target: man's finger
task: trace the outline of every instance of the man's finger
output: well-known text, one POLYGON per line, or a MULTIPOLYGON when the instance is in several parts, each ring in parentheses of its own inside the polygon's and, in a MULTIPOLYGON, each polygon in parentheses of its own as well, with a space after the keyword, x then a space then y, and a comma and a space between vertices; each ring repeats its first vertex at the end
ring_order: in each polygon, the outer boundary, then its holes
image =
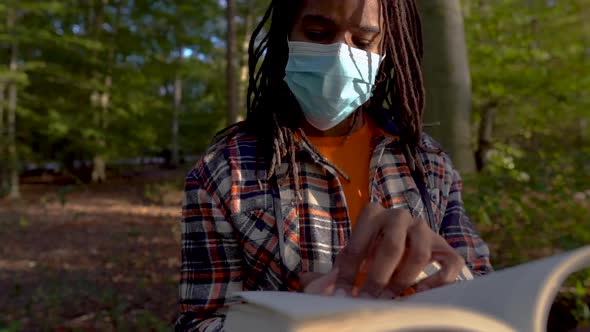
POLYGON ((445 285, 455 282, 464 265, 465 265, 463 258, 454 252, 452 248, 448 248, 452 251, 433 254, 433 260, 437 261, 440 264, 441 268, 438 272, 426 278, 418 283, 416 287, 416 291, 420 292, 445 285))
POLYGON ((365 293, 371 296, 378 297, 385 287, 388 285, 393 273, 398 266, 406 250, 406 242, 409 228, 413 223, 413 218, 407 210, 386 210, 377 217, 378 224, 382 231, 382 236, 378 244, 374 259, 367 276, 366 280, 361 289, 361 294, 365 293))
POLYGON ((303 273, 299 273, 300 289, 304 289, 313 281, 325 275, 324 273, 314 272, 301 272, 303 273))
POLYGON ((396 297, 409 287, 416 283, 416 279, 432 259, 429 234, 419 228, 415 228, 409 232, 406 242, 407 247, 403 256, 403 257, 391 279, 390 279, 388 288, 393 292, 393 296, 396 297))
POLYGON ((389 221, 389 226, 384 230, 383 235, 378 245, 373 262, 370 267, 364 283, 361 288, 361 295, 366 294, 375 297, 379 297, 381 293, 388 284, 405 251, 405 245, 407 232, 403 222, 399 222, 397 221, 389 221), (396 228, 394 225, 397 223, 396 228))
POLYGON ((377 216, 385 210, 382 206, 376 203, 370 203, 362 210, 357 221, 354 231, 348 243, 342 251, 337 255, 335 266, 339 268, 338 277, 336 281, 336 291, 339 292, 339 288, 346 293, 351 294, 352 289, 359 272, 362 263, 366 258, 372 244, 376 238, 380 229, 377 216))
POLYGON ((308 283, 304 287, 304 293, 327 295, 332 295, 334 292, 336 279, 338 275, 338 268, 333 268, 330 272, 326 274, 322 274, 313 272, 307 273, 302 274, 302 278, 314 278, 310 280, 308 279, 308 283))

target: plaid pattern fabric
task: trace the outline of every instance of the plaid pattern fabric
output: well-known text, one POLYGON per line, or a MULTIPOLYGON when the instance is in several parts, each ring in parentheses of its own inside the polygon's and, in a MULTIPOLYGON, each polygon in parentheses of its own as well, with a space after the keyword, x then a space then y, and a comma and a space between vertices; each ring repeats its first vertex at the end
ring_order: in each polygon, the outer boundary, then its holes
MULTIPOLYGON (((329 272, 338 253, 345 245, 351 233, 350 222, 343 193, 337 173, 301 141, 297 156, 299 170, 300 188, 296 188, 287 163, 283 163, 272 180, 267 182, 263 164, 256 175, 256 138, 242 132, 233 137, 212 146, 188 175, 186 181, 182 223, 182 260, 180 290, 181 315, 176 322, 176 331, 222 331, 225 314, 233 292, 244 290, 274 290, 295 291, 299 289, 298 272, 329 272), (296 200, 298 189, 302 195, 302 200, 296 200)), ((430 196, 431 226, 449 242, 465 259, 467 267, 477 276, 491 271, 488 248, 476 233, 464 211, 461 196, 461 180, 446 154, 420 151, 417 156, 425 171, 425 183, 430 196)), ((414 216, 428 220, 428 213, 399 144, 395 138, 383 136, 376 143, 370 163, 370 196, 372 202, 380 202, 385 208, 408 208, 414 216)), ((424 133, 422 140, 423 146, 437 148, 436 143, 424 133)))

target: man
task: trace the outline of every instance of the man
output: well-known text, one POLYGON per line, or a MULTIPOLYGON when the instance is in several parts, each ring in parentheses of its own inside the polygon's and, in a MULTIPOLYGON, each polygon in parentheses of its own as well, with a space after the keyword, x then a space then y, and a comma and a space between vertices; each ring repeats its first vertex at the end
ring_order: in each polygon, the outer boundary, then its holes
POLYGON ((488 248, 475 232, 464 211, 461 198, 461 180, 446 154, 421 129, 424 94, 421 71, 422 47, 420 23, 414 0, 274 0, 254 33, 249 52, 250 77, 247 120, 222 132, 187 177, 182 222, 181 315, 176 324, 177 331, 220 331, 233 292, 244 290, 278 290, 374 297, 396 297, 411 285, 430 262, 437 262, 441 269, 415 285, 418 291, 440 286, 465 278, 465 269, 479 276, 491 271, 488 248))

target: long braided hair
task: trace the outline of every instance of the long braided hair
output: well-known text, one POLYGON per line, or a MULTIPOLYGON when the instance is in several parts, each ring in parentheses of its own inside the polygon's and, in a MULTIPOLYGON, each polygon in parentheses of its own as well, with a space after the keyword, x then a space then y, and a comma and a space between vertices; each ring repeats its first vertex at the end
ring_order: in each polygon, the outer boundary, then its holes
MULTIPOLYGON (((244 126, 257 136, 257 152, 267 166, 267 178, 271 178, 280 164, 287 156, 298 188, 295 134, 299 131, 306 138, 300 129, 301 113, 295 99, 284 81, 285 69, 288 59, 288 37, 301 4, 301 0, 273 0, 253 34, 249 46, 249 83, 247 95, 247 116, 244 126)), ((421 25, 415 0, 381 0, 382 10, 385 22, 384 29, 383 51, 387 54, 382 63, 372 97, 366 106, 369 109, 382 109, 393 119, 400 134, 400 139, 405 146, 410 168, 415 169, 414 149, 419 146, 425 97, 421 67, 423 52, 421 25)))

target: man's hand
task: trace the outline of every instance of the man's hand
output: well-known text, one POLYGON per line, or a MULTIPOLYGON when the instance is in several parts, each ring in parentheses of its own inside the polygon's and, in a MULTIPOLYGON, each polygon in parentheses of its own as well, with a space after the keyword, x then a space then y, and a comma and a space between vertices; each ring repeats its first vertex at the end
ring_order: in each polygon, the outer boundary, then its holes
POLYGON ((325 274, 320 273, 316 272, 308 272, 300 273, 299 277, 300 277, 301 288, 304 293, 314 294, 321 295, 331 295, 334 293, 336 280, 338 276, 338 269, 334 267, 329 273, 325 274))
POLYGON ((463 258, 440 236, 432 231, 424 221, 415 218, 405 209, 387 210, 377 203, 372 203, 363 208, 349 242, 337 257, 335 267, 338 271, 335 286, 337 294, 341 288, 348 294, 353 294, 353 288, 364 262, 367 266, 368 270, 363 283, 360 287, 361 296, 380 297, 384 291, 396 297, 407 288, 413 285, 420 272, 432 261, 436 261, 442 266, 439 272, 419 282, 416 289, 421 291, 451 283, 455 281, 465 263, 463 258))

